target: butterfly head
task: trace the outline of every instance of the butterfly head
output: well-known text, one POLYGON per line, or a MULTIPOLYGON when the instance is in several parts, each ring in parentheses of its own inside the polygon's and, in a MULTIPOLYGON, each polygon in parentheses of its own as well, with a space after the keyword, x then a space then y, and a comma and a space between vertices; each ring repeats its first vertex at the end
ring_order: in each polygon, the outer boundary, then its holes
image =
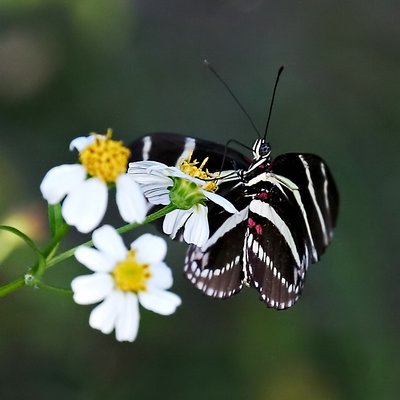
POLYGON ((261 138, 260 138, 255 141, 255 142, 252 148, 254 160, 258 160, 262 158, 265 159, 270 159, 271 149, 270 145, 265 139, 261 138))

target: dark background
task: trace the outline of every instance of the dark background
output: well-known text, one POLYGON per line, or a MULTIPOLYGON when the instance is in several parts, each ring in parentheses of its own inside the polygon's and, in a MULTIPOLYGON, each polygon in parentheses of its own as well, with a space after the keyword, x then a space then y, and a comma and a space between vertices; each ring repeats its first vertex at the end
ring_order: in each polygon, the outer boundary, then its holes
MULTIPOLYGON (((400 106, 400 4, 395 1, 367 2, 230 0, 167 1, 91 0, 68 1, 42 0, 0 0, 0 217, 2 224, 17 213, 29 214, 31 219, 21 223, 26 230, 35 228, 35 236, 44 236, 46 212, 38 187, 42 178, 50 167, 76 160, 76 155, 67 151, 72 138, 112 127, 116 137, 128 142, 143 133, 162 130, 185 133, 225 143, 231 137, 250 145, 256 137, 251 127, 222 86, 201 63, 206 56, 229 83, 262 130, 265 122, 272 87, 278 67, 285 64, 269 132, 274 155, 292 151, 317 153, 328 162, 341 192, 341 207, 335 239, 320 263, 311 267, 302 300, 289 311, 277 312, 266 309, 255 291, 247 290, 227 301, 216 301, 202 296, 181 275, 185 246, 171 243, 168 259, 176 277, 173 290, 181 295, 184 304, 169 318, 143 311, 139 336, 133 344, 116 342, 113 335, 106 336, 88 327, 89 307, 78 306, 68 297, 40 290, 24 289, 0 300, 0 399, 9 399, 238 399, 295 400, 346 399, 397 399, 399 391, 399 263, 398 259, 400 106)), ((1 256, 0 282, 6 282, 22 273, 33 259, 29 251, 21 247, 7 257, 1 256)), ((72 276, 85 271, 73 260, 57 267, 46 279, 51 283, 67 286, 72 276)), ((67 237, 70 245, 82 242, 82 236, 73 233, 67 237)), ((6 252, 6 235, 1 235, 2 254, 6 252)))

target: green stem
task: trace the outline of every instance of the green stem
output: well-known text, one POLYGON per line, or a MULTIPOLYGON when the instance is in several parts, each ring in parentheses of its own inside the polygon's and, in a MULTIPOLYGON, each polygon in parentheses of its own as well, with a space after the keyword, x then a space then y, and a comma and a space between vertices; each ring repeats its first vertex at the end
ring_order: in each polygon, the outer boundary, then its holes
POLYGON ((177 207, 171 203, 170 204, 155 212, 154 213, 147 216, 143 223, 134 223, 125 225, 117 229, 117 231, 121 234, 125 233, 140 226, 150 223, 164 216, 172 211, 173 211, 178 208, 177 207))
MULTIPOLYGON (((147 216, 143 223, 135 223, 124 225, 116 230, 121 234, 125 233, 133 229, 138 227, 149 223, 155 221, 155 220, 164 216, 170 212, 176 209, 176 205, 170 204, 161 209, 147 216)), ((92 240, 91 240, 72 248, 47 261, 45 269, 47 269, 73 256, 78 247, 83 246, 89 246, 89 247, 93 246, 92 240)))
MULTIPOLYGON (((39 256, 38 262, 30 269, 35 277, 41 277, 45 270, 73 256, 77 248, 83 245, 88 246, 93 246, 92 240, 70 249, 51 259, 61 239, 65 234, 67 232, 68 226, 62 226, 52 241, 42 253, 35 244, 29 237, 18 230, 12 227, 0 225, 0 229, 8 231, 17 235, 29 245, 39 256)), ((170 204, 146 217, 143 223, 134 223, 125 225, 117 229, 120 235, 140 226, 150 223, 176 209, 176 205, 170 204)), ((7 284, 0 287, 0 298, 9 294, 26 285, 25 276, 23 276, 7 284)), ((72 292, 68 289, 58 288, 42 283, 39 279, 35 281, 35 285, 41 288, 64 293, 70 295, 72 292)))
POLYGON ((57 249, 62 239, 68 231, 69 227, 67 224, 62 224, 64 225, 60 226, 57 233, 43 252, 43 253, 46 258, 47 259, 51 258, 57 249))
POLYGON ((70 296, 72 296, 73 292, 71 289, 57 287, 55 286, 48 285, 42 282, 37 282, 36 284, 38 288, 44 289, 62 294, 70 296))
POLYGON ((25 281, 24 277, 21 277, 1 287, 0 288, 0 297, 3 297, 7 295, 24 286, 25 285, 25 281))

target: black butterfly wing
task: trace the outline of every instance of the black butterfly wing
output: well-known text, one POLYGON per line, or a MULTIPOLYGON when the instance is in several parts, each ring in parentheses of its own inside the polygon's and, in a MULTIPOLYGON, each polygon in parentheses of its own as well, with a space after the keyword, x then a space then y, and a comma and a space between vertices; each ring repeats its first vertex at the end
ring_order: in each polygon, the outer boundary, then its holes
POLYGON ((217 298, 227 298, 240 291, 243 285, 243 247, 245 235, 247 227, 248 207, 248 199, 243 197, 243 190, 240 184, 230 192, 231 202, 236 194, 235 206, 241 211, 237 214, 230 214, 224 211, 216 212, 209 216, 210 230, 210 238, 204 247, 200 248, 194 245, 190 245, 186 254, 184 271, 187 278, 199 289, 206 295, 217 298))
MULTIPOLYGON (((239 179, 239 174, 220 184, 218 193, 231 201, 241 213, 232 215, 210 202, 209 209, 210 238, 204 247, 189 246, 185 262, 185 274, 190 281, 207 295, 219 298, 226 298, 241 290, 244 282, 256 288, 267 306, 278 309, 288 308, 296 302, 303 288, 306 271, 310 264, 318 261, 331 239, 338 212, 338 191, 327 166, 319 157, 307 154, 284 154, 274 160, 267 174, 260 173, 259 177, 269 177, 260 180, 251 188, 253 196, 245 197, 244 183, 239 179)), ((143 160, 159 161, 171 166, 193 151, 192 159, 200 161, 209 156, 207 167, 212 172, 219 171, 225 154, 223 170, 247 170, 251 161, 237 151, 215 143, 171 133, 156 133, 139 138, 131 145, 132 161, 143 160)))
POLYGON ((306 271, 310 264, 318 261, 331 239, 337 216, 339 199, 336 186, 327 166, 319 157, 308 154, 284 154, 274 160, 269 171, 267 182, 263 182, 265 192, 260 192, 251 202, 249 208, 249 216, 245 247, 245 266, 250 284, 260 292, 262 300, 271 308, 284 309, 292 306, 300 296, 304 283, 306 271))
POLYGON ((299 189, 299 193, 304 209, 304 220, 308 221, 309 230, 306 223, 304 225, 307 231, 305 238, 313 258, 313 262, 317 262, 331 241, 336 224, 339 206, 339 194, 334 180, 327 165, 320 157, 310 154, 287 153, 278 157, 273 161, 271 170, 274 174, 286 177, 295 183, 299 189))
POLYGON ((220 144, 205 140, 182 135, 175 133, 163 133, 159 132, 146 135, 137 139, 130 144, 131 156, 130 161, 148 160, 161 162, 169 166, 176 166, 179 160, 188 156, 191 151, 193 151, 192 160, 196 159, 201 162, 207 157, 210 159, 207 162, 206 166, 210 172, 218 172, 221 168, 222 162, 225 155, 223 170, 236 170, 247 169, 250 163, 249 159, 239 152, 231 148, 220 144))
MULTIPOLYGON (((175 133, 152 133, 136 139, 129 147, 131 151, 130 162, 145 160, 162 162, 168 166, 176 166, 182 158, 186 157, 192 152, 192 160, 197 160, 201 162, 208 157, 206 168, 211 172, 219 172, 223 162, 223 168, 222 175, 231 172, 231 178, 222 180, 216 193, 226 198, 234 204, 236 208, 241 207, 238 202, 241 197, 241 193, 239 177, 237 171, 248 168, 250 160, 239 152, 233 149, 220 144, 175 133)), ((208 208, 210 235, 231 215, 218 205, 211 202, 207 203, 208 208)), ((176 239, 181 240, 181 232, 178 232, 176 239)), ((159 219, 156 224, 160 229, 162 224, 159 219)), ((154 209, 161 208, 156 206, 154 209)))

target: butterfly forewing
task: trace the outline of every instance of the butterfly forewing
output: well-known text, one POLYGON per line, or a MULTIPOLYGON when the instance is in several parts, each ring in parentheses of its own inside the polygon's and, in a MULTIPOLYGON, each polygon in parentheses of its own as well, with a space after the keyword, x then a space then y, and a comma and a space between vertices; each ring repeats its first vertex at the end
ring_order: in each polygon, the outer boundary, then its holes
POLYGON ((211 172, 219 172, 222 165, 222 170, 237 170, 246 169, 250 163, 249 159, 239 152, 226 146, 205 140, 181 135, 174 133, 152 133, 137 139, 130 144, 131 156, 131 161, 148 160, 161 162, 169 166, 175 166, 184 158, 188 157, 192 151, 192 159, 201 162, 206 158, 209 158, 206 164, 206 168, 211 172), (224 165, 221 164, 224 158, 224 165))
MULTIPOLYGON (((239 171, 249 168, 250 160, 242 154, 234 149, 220 144, 201 139, 185 136, 175 133, 164 133, 158 132, 145 135, 137 139, 130 144, 131 156, 129 161, 157 161, 165 164, 168 166, 179 166, 180 162, 191 154, 191 161, 197 160, 200 163, 207 158, 205 166, 210 173, 221 173, 222 176, 229 174, 229 178, 218 181, 219 186, 217 193, 231 201, 239 211, 248 204, 248 200, 243 198, 242 188, 242 184, 239 179, 239 171)), ((208 202, 209 215, 213 216, 209 218, 210 236, 231 214, 225 212, 224 209, 212 202, 208 202)), ((174 239, 183 241, 182 233, 183 228, 176 235, 174 239)), ((158 220, 154 223, 162 230, 162 220, 158 220)), ((153 211, 162 207, 154 206, 153 211)))
POLYGON ((326 164, 318 157, 313 155, 285 154, 273 161, 272 166, 266 175, 262 185, 265 190, 256 194, 250 204, 245 258, 250 284, 258 289, 264 302, 270 307, 281 309, 288 308, 296 302, 303 288, 306 270, 310 264, 317 261, 329 243, 336 220, 338 199, 337 191, 326 164))
POLYGON ((304 222, 303 227, 306 231, 304 237, 311 253, 313 262, 317 262, 331 240, 336 222, 338 210, 338 192, 334 181, 327 166, 321 158, 315 155, 309 154, 303 154, 290 153, 279 156, 275 159, 272 164, 271 172, 278 175, 283 176, 296 184, 298 188, 297 200, 299 211, 303 217, 304 222))

